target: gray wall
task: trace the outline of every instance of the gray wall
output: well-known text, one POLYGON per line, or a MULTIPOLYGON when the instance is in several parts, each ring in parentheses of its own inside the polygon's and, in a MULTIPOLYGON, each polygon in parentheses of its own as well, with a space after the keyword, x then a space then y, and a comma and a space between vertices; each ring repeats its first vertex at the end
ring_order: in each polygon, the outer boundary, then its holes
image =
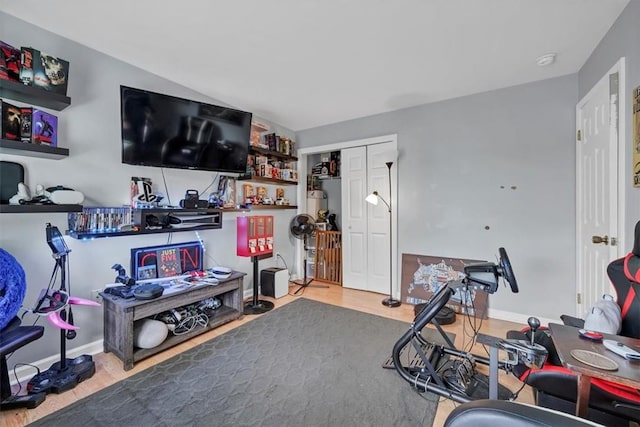
POLYGON ((626 164, 621 166, 624 168, 626 205, 625 214, 625 251, 630 251, 633 245, 633 237, 635 224, 640 218, 640 191, 632 186, 632 122, 631 118, 632 104, 631 93, 633 88, 640 85, 640 0, 631 0, 616 22, 594 51, 579 73, 579 98, 584 97, 595 84, 616 64, 621 57, 625 57, 626 67, 626 121, 625 140, 621 147, 627 154, 626 164))
MULTIPOLYGON (((59 118, 59 146, 70 149, 70 156, 62 161, 0 154, 0 159, 20 163, 25 166, 27 183, 33 190, 38 183, 48 186, 60 184, 82 191, 87 197, 85 206, 119 206, 128 202, 130 177, 143 176, 152 178, 155 191, 165 192, 160 168, 130 166, 121 163, 120 111, 119 88, 120 84, 217 104, 223 103, 198 93, 0 12, 0 39, 16 47, 31 46, 70 61, 70 76, 68 93, 73 105, 60 112, 54 112, 59 118)), ((192 241, 198 239, 194 232, 78 241, 70 238, 65 239, 72 250, 70 257, 70 289, 75 296, 89 298, 91 291, 113 282, 116 275, 110 267, 115 263, 129 266, 129 248, 163 244, 171 238, 173 242, 192 241)), ((25 270, 27 279, 27 294, 23 305, 33 307, 41 289, 47 286, 54 262, 45 240, 45 223, 50 222, 65 232, 67 220, 66 213, 42 214, 0 214, 0 246, 16 257, 25 270)), ((251 274, 245 279, 245 289, 252 286, 252 268, 249 258, 236 257, 236 213, 223 214, 223 229, 199 232, 206 245, 206 266, 225 265, 251 274)), ((165 169, 169 196, 176 205, 188 189, 196 189, 201 192, 215 179, 216 173, 165 169)), ((102 338, 102 309, 79 307, 74 310, 75 321, 80 328, 77 338, 68 343, 69 350, 102 338)), ((44 337, 20 350, 12 358, 13 362, 32 362, 58 353, 59 333, 42 318, 39 323, 47 325, 44 337)), ((292 243, 288 234, 288 224, 295 211, 260 211, 261 215, 274 213, 276 228, 276 250, 282 254, 290 268, 294 264, 292 243)), ((293 137, 291 130, 269 123, 281 135, 293 137)), ((287 187, 286 197, 296 202, 296 187, 287 187)), ((261 260, 260 268, 274 266, 276 259, 261 260)), ((33 317, 26 316, 25 322, 32 323, 33 317)))
POLYGON ((505 246, 514 266, 521 290, 517 295, 503 289, 490 297, 491 309, 558 319, 560 314, 574 312, 575 278, 574 264, 575 218, 575 161, 574 144, 575 106, 577 102, 577 74, 378 115, 297 132, 298 147, 318 146, 394 133, 398 133, 398 253, 412 253, 438 256, 493 260, 499 246, 505 246))

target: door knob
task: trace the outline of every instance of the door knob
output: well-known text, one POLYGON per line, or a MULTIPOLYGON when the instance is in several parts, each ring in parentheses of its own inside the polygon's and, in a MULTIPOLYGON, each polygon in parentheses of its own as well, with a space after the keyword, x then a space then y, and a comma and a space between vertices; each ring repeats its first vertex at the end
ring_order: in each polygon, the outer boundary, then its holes
POLYGON ((603 243, 606 245, 610 244, 609 243, 609 238, 606 234, 604 237, 596 236, 592 236, 592 243, 597 244, 603 243))

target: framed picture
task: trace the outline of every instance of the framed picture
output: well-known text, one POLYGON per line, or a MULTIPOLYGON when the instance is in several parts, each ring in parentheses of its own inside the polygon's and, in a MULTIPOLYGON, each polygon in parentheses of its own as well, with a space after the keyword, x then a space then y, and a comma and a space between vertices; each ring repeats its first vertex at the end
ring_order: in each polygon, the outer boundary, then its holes
MULTIPOLYGON (((415 305, 427 302, 432 295, 443 287, 449 281, 462 279, 464 275, 463 270, 465 265, 482 262, 482 260, 461 259, 438 256, 410 254, 402 254, 401 298, 401 302, 415 305)), ((488 294, 483 291, 470 290, 465 292, 459 291, 455 292, 447 305, 457 313, 466 314, 480 318, 487 318, 488 300, 488 294)))

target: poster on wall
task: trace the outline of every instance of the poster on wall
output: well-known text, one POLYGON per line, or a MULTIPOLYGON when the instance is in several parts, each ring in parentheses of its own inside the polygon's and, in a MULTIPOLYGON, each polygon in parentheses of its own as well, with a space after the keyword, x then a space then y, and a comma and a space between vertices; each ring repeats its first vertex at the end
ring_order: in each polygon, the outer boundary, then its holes
POLYGON ((634 166, 633 171, 634 175, 633 180, 634 187, 640 187, 640 85, 633 90, 632 97, 632 113, 633 133, 632 131, 633 163, 634 166))
MULTIPOLYGON (((480 260, 460 259, 436 256, 409 254, 402 254, 401 298, 402 302, 415 305, 427 302, 430 297, 450 281, 463 279, 464 275, 463 270, 465 265, 484 262, 480 260)), ((483 291, 470 290, 466 291, 457 290, 446 305, 457 313, 468 314, 477 318, 488 318, 488 294, 483 291)))

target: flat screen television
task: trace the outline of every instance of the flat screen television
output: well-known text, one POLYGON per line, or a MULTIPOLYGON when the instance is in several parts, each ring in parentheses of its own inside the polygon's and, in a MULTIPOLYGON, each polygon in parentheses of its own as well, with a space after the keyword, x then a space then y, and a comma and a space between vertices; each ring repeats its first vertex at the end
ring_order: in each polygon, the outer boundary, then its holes
POLYGON ((122 162, 126 164, 174 168, 241 173, 246 173, 252 113, 133 88, 121 85, 122 162))

